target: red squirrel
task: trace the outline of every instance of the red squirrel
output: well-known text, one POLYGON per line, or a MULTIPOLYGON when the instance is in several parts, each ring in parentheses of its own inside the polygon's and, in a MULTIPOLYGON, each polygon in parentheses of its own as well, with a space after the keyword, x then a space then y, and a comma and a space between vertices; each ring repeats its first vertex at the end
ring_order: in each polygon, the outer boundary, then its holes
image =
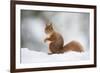
POLYGON ((48 34, 49 36, 50 37, 46 37, 44 40, 44 42, 49 41, 50 43, 49 42, 49 47, 50 53, 47 54, 58 54, 70 51, 83 52, 83 47, 80 43, 76 41, 72 41, 65 45, 64 44, 64 40, 61 34, 57 32, 53 29, 53 26, 51 22, 50 24, 46 24, 45 30, 44 30, 47 36, 48 34))

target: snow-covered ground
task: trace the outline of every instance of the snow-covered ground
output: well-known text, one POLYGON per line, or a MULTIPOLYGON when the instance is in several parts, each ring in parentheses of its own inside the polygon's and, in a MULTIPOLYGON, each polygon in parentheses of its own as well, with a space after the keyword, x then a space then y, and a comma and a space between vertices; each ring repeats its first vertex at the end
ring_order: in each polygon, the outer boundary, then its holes
POLYGON ((56 54, 48 55, 47 53, 43 52, 39 52, 30 50, 27 48, 21 48, 21 63, 25 64, 34 63, 43 63, 47 62, 45 63, 52 62, 57 62, 70 61, 75 61, 73 62, 78 61, 85 60, 89 60, 89 51, 87 51, 80 53, 72 51, 61 54, 56 54))

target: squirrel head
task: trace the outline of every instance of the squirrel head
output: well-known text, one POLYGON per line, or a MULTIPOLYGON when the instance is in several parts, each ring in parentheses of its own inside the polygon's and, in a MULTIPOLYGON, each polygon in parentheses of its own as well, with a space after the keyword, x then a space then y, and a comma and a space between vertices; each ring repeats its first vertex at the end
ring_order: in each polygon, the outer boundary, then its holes
POLYGON ((54 31, 53 28, 52 23, 48 23, 50 24, 46 24, 45 31, 46 34, 49 34, 53 32, 54 31))

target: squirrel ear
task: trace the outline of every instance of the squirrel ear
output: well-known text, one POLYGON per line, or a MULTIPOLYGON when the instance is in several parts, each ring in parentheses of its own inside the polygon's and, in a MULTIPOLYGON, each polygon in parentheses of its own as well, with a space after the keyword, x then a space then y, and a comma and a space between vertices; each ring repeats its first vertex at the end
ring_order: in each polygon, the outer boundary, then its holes
POLYGON ((48 26, 50 24, 47 23, 44 25, 48 26))
POLYGON ((46 23, 45 25, 47 26, 49 24, 46 23))
POLYGON ((49 23, 49 22, 44 25, 48 26, 52 26, 52 23, 49 23))
POLYGON ((52 26, 52 23, 50 23, 50 26, 52 26))

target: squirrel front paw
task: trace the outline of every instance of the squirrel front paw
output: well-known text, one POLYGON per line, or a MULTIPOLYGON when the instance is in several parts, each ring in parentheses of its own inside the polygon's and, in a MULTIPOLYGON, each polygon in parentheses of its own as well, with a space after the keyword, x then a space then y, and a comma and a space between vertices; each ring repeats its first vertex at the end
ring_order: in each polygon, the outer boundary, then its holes
POLYGON ((44 39, 44 42, 48 41, 46 40, 48 39, 44 39))

